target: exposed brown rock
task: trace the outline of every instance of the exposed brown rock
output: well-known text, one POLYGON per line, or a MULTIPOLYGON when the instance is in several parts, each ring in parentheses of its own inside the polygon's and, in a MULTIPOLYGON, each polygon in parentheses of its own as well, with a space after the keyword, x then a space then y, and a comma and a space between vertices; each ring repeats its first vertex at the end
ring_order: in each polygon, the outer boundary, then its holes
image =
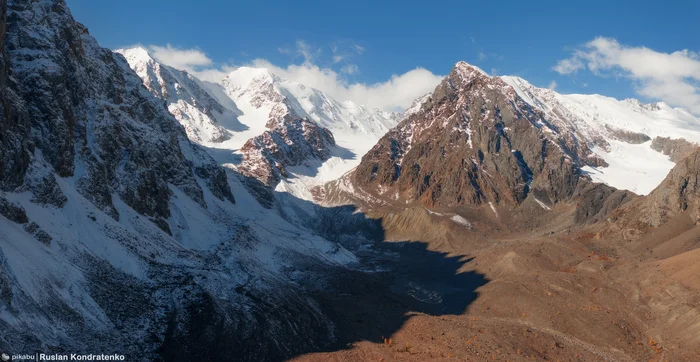
POLYGON ((576 154, 567 154, 565 147, 568 141, 554 135, 544 119, 520 98, 513 89, 497 77, 490 77, 465 63, 458 63, 453 70, 436 88, 430 100, 424 102, 421 108, 384 136, 375 147, 367 153, 353 175, 353 182, 366 191, 375 190, 385 198, 420 202, 428 206, 477 205, 490 202, 509 205, 521 203, 533 189, 536 195, 554 203, 571 196, 579 180, 576 154))
MULTIPOLYGON (((603 184, 587 182, 580 182, 573 199, 576 203, 576 212, 574 218, 575 223, 582 223, 591 224, 603 221, 614 210, 621 205, 638 197, 634 193, 624 190, 618 190, 612 187, 603 184)), ((596 236, 600 240, 600 233, 596 236)))
POLYGON ((700 150, 696 150, 677 164, 661 184, 645 198, 643 204, 640 208, 643 214, 642 220, 652 226, 658 226, 679 213, 687 210, 691 212, 696 222, 700 221, 698 214, 700 198, 700 150))
POLYGON ((669 156, 672 161, 677 163, 700 147, 695 143, 689 142, 682 138, 678 139, 672 139, 669 137, 655 137, 652 142, 651 148, 664 154, 669 156))
POLYGON ((609 125, 605 125, 606 129, 609 131, 612 136, 622 141, 632 144, 641 144, 651 140, 649 136, 643 133, 633 132, 615 128, 609 125))
POLYGON ((244 175, 256 178, 268 186, 274 187, 284 177, 288 177, 285 167, 301 165, 311 160, 317 160, 324 161, 330 157, 330 149, 335 145, 335 141, 330 131, 305 118, 294 118, 289 115, 285 115, 279 120, 271 120, 268 124, 271 129, 247 141, 241 149, 244 157, 239 169, 244 175))
POLYGON ((2 116, 0 123, 0 188, 10 190, 20 187, 33 191, 35 202, 60 207, 67 201, 51 172, 61 177, 76 177, 78 189, 88 200, 116 219, 118 215, 111 199, 113 194, 119 195, 127 204, 140 213, 157 218, 169 216, 169 185, 174 185, 202 206, 206 206, 202 190, 195 177, 196 168, 208 172, 198 172, 216 197, 233 201, 225 174, 204 151, 188 142, 184 131, 160 101, 150 96, 140 80, 131 70, 121 56, 101 47, 87 35, 87 29, 72 19, 64 1, 42 4, 27 0, 17 0, 8 5, 7 22, 3 22, 2 55, 2 116), (39 22, 35 21, 33 11, 44 5, 51 15, 39 22))

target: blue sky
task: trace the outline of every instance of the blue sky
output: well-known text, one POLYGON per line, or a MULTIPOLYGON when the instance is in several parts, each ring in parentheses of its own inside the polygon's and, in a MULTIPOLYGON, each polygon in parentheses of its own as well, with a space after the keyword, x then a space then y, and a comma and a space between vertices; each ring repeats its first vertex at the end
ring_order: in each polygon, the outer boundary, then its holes
MULTIPOLYGON (((692 60, 700 49, 700 1, 667 1, 662 3, 646 1, 455 1, 418 2, 408 1, 239 1, 127 0, 113 1, 67 0, 76 20, 85 24, 103 46, 115 48, 136 44, 164 46, 168 44, 177 49, 196 49, 204 53, 215 64, 242 65, 261 58, 279 67, 310 62, 322 69, 332 69, 351 83, 377 83, 420 66, 437 75, 445 75, 456 61, 463 60, 479 66, 489 73, 519 75, 538 86, 546 87, 555 81, 557 91, 564 93, 597 93, 618 97, 660 98, 639 90, 649 79, 629 75, 633 70, 614 64, 602 74, 583 67, 563 75, 552 68, 600 35, 616 41, 624 48, 644 47, 665 54, 688 49, 692 60), (307 59, 299 50, 300 43, 306 50, 307 59)), ((688 82, 695 87, 698 80, 690 75, 688 82)))

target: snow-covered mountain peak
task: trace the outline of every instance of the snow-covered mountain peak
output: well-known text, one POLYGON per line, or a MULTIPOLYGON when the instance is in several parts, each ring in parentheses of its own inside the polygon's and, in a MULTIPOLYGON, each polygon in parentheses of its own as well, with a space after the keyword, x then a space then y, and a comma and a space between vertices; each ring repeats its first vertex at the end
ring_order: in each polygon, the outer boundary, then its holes
POLYGON ((227 74, 227 75, 222 81, 222 83, 229 92, 234 92, 241 93, 252 90, 267 85, 271 85, 282 80, 266 68, 239 67, 227 74))
POLYGON ((590 147, 595 155, 603 159, 607 166, 601 167, 585 166, 584 170, 588 172, 594 180, 606 183, 617 188, 630 190, 639 194, 647 194, 660 183, 674 164, 668 157, 670 150, 679 148, 669 144, 681 139, 696 144, 700 144, 700 120, 685 110, 671 107, 663 102, 648 103, 632 98, 621 100, 597 94, 561 94, 549 89, 536 87, 522 78, 510 76, 501 76, 502 80, 514 88, 517 94, 533 107, 542 111, 546 120, 557 127, 560 132, 566 132, 572 135, 583 145, 590 147))
POLYGON ((262 108, 270 109, 278 103, 283 101, 284 98, 276 84, 282 80, 272 74, 268 69, 263 68, 240 67, 231 72, 223 79, 221 83, 227 95, 237 102, 247 103, 257 109, 262 108))
POLYGON ((223 106, 216 98, 211 95, 207 87, 199 80, 185 71, 176 69, 161 63, 154 59, 144 47, 135 47, 134 48, 114 50, 115 52, 124 56, 130 66, 142 80, 144 85, 153 95, 166 101, 168 105, 168 109, 176 118, 185 129, 190 139, 198 143, 220 142, 231 138, 229 130, 236 130, 241 126, 236 117, 238 111, 233 103, 229 102, 227 107, 223 106))
MULTIPOLYGON (((296 195, 307 198, 305 182, 314 184, 338 177, 356 165, 360 158, 383 134, 396 125, 402 114, 367 108, 350 100, 337 100, 320 90, 280 77, 267 68, 239 67, 229 73, 218 83, 203 82, 190 74, 161 63, 151 56, 145 47, 116 50, 124 57, 152 94, 166 101, 170 111, 185 128, 190 139, 219 151, 212 153, 220 164, 232 165, 245 174, 244 162, 250 170, 258 170, 247 174, 262 180, 270 180, 270 175, 261 175, 259 170, 301 166, 309 169, 289 170, 297 173, 296 181, 300 185, 289 185, 296 195), (268 151, 294 144, 284 153, 268 151), (314 167, 323 168, 323 172, 314 171, 314 167), (299 154, 288 152, 293 149, 299 154)), ((271 185, 277 182, 264 182, 271 185)))
POLYGON ((518 95, 522 99, 529 104, 544 110, 548 110, 548 103, 540 100, 540 98, 549 99, 553 99, 556 93, 552 90, 544 88, 537 88, 526 80, 520 77, 514 76, 500 76, 499 78, 512 87, 518 95))
POLYGON ((471 76, 475 72, 481 75, 489 77, 489 76, 485 71, 478 67, 474 65, 468 63, 464 61, 459 61, 453 66, 453 71, 456 71, 465 76, 471 76))
POLYGON ((223 89, 235 102, 243 107, 248 105, 257 110, 276 113, 279 119, 280 113, 286 113, 295 118, 307 118, 330 130, 334 133, 342 133, 370 135, 377 139, 397 123, 400 114, 392 112, 387 112, 376 109, 372 110, 348 100, 338 101, 322 91, 296 82, 281 78, 265 68, 240 67, 228 74, 222 82, 223 89))
POLYGON ((141 46, 137 46, 130 48, 121 48, 114 51, 121 54, 131 63, 132 61, 141 62, 148 62, 150 61, 155 62, 154 58, 150 54, 147 49, 141 46))
POLYGON ((412 102, 412 103, 404 112, 402 116, 404 118, 406 118, 416 113, 421 109, 422 105, 428 101, 432 95, 432 93, 428 93, 416 99, 412 102))

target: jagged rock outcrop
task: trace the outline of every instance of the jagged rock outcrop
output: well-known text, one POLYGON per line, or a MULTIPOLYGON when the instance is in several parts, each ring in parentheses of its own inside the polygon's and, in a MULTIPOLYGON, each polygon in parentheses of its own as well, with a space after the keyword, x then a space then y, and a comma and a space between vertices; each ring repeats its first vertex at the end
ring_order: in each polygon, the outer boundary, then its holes
POLYGON ((29 137, 30 128, 29 124, 30 120, 23 102, 14 90, 17 86, 15 79, 10 74, 10 63, 7 51, 6 35, 7 31, 7 0, 1 0, 0 5, 1 9, 0 20, 0 104, 1 108, 0 127, 0 189, 7 190, 20 186, 23 182, 25 173, 29 167, 30 155, 34 146, 29 137))
MULTIPOLYGON (((364 152, 382 135, 395 124, 400 114, 367 109, 348 101, 339 103, 322 91, 283 79, 262 68, 241 67, 232 72, 221 82, 221 86, 226 95, 235 101, 246 113, 245 117, 252 131, 259 128, 259 132, 246 141, 240 148, 243 158, 238 170, 245 175, 256 178, 265 184, 274 187, 283 178, 287 177, 286 167, 317 163, 327 160, 336 146, 335 134, 339 135, 347 149, 364 152)), ((346 158, 354 157, 352 152, 342 151, 346 158)))
POLYGON ((688 141, 682 138, 678 139, 673 139, 669 137, 655 137, 652 141, 651 148, 668 156, 672 161, 677 163, 692 153, 700 147, 699 145, 688 141))
POLYGON ((72 19, 64 3, 10 1, 6 44, 11 63, 10 76, 16 80, 15 92, 24 102, 25 113, 16 113, 32 121, 25 122, 21 133, 26 137, 17 141, 32 145, 35 150, 13 158, 23 160, 22 164, 15 163, 13 175, 26 175, 30 165, 44 176, 27 184, 37 190, 34 195, 40 200, 60 206, 64 197, 50 194, 57 192, 53 175, 42 169, 47 167, 60 177, 73 177, 82 194, 114 218, 120 217, 112 202, 112 194, 117 194, 130 206, 140 213, 158 219, 167 219, 170 215, 168 204, 170 192, 168 184, 176 186, 198 203, 205 205, 202 190, 195 178, 195 168, 209 168, 210 172, 207 182, 215 195, 233 201, 233 197, 224 180, 224 170, 213 168, 214 162, 188 142, 182 129, 161 103, 151 97, 122 57, 98 46, 94 39, 87 36, 87 30, 72 19))
POLYGON ((632 202, 628 202, 611 212, 604 229, 607 234, 620 235, 626 240, 634 240, 651 231, 675 220, 676 235, 684 231, 683 221, 679 223, 678 218, 689 217, 694 225, 700 225, 700 150, 697 150, 683 159, 674 167, 661 184, 648 195, 636 198, 632 202))
POLYGON ((689 153, 679 152, 682 144, 674 140, 684 139, 690 142, 700 142, 700 119, 684 109, 670 107, 662 102, 646 104, 634 99, 619 100, 595 94, 561 94, 549 89, 536 87, 519 77, 505 76, 500 78, 512 86, 520 97, 536 109, 556 130, 559 136, 566 141, 562 146, 568 154, 578 156, 577 161, 593 180, 621 189, 627 189, 639 194, 647 194, 662 181, 660 177, 654 177, 652 181, 648 176, 650 170, 659 175, 665 175, 673 168, 673 163, 667 161, 659 152, 672 156, 672 161, 676 162, 689 153), (626 162, 616 162, 622 159, 626 162))
POLYGON ((364 156, 360 165, 351 176, 354 183, 365 191, 377 190, 378 196, 387 199, 416 201, 428 206, 476 205, 490 202, 511 205, 521 203, 530 193, 552 204, 571 197, 579 181, 577 154, 567 154, 565 146, 567 141, 559 137, 554 126, 548 124, 544 118, 517 95, 513 88, 497 77, 490 77, 475 67, 460 61, 435 90, 429 100, 424 102, 420 109, 383 137, 375 147, 364 156))
POLYGON ((619 190, 604 184, 588 182, 581 182, 572 198, 576 204, 576 208, 574 218, 574 222, 580 224, 594 224, 606 220, 608 215, 623 204, 636 199, 638 197, 634 193, 624 190, 619 190))
POLYGON ((278 121, 272 120, 271 123, 275 123, 268 131, 247 141, 241 149, 244 157, 239 169, 243 174, 261 180, 264 184, 274 187, 282 177, 288 177, 285 167, 301 165, 310 159, 316 159, 322 161, 328 159, 331 147, 335 146, 335 141, 330 131, 305 118, 292 119, 286 115, 283 120, 278 121))
POLYGON ((639 219, 653 227, 659 226, 681 212, 689 211, 691 216, 696 223, 700 222, 700 150, 696 150, 677 164, 660 185, 645 198, 643 204, 640 208, 643 216, 639 219))
POLYGON ((641 144, 650 141, 651 137, 643 133, 624 130, 608 125, 604 126, 613 138, 632 144, 641 144))

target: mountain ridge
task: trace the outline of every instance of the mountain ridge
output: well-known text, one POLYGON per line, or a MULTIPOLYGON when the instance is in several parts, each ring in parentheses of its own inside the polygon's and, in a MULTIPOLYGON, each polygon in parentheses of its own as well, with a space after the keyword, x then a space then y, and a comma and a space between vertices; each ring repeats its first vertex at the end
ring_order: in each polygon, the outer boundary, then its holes
MULTIPOLYGON (((185 130, 161 99, 155 98, 122 56, 100 46, 83 25, 76 22, 63 0, 0 0, 0 65, 0 106, 0 269, 0 349, 7 352, 96 353, 118 353, 140 360, 179 358, 221 359, 245 352, 250 360, 277 358, 328 345, 333 332, 328 318, 309 297, 311 283, 293 282, 291 276, 304 267, 344 269, 358 260, 351 252, 297 224, 290 224, 279 212, 262 207, 244 185, 245 177, 216 163, 205 148, 189 140, 185 130), (269 344, 269 332, 288 324, 291 316, 307 337, 302 340, 280 334, 269 344), (197 324, 205 320, 216 326, 216 334, 230 336, 215 349, 216 340, 197 340, 194 336, 209 332, 197 324), (256 303, 263 298, 271 304, 256 303)), ((324 278, 320 273, 306 273, 307 279, 324 278)))
MULTIPOLYGON (((700 215, 700 153, 670 137, 608 122, 591 134, 579 125, 546 107, 550 99, 531 90, 544 109, 531 105, 507 82, 460 61, 431 94, 419 98, 404 116, 383 118, 357 106, 362 118, 349 118, 350 106, 293 84, 284 92, 263 71, 258 86, 229 98, 223 85, 202 83, 172 70, 149 88, 124 57, 101 47, 73 17, 64 0, 0 0, 0 179, 0 351, 16 353, 117 353, 136 360, 389 360, 472 359, 693 360, 699 345, 697 255, 700 215), (593 181, 586 167, 617 166, 598 158, 595 148, 620 143, 680 157, 674 168, 648 196, 640 196, 593 181), (218 102, 244 126, 235 131, 218 122, 231 137, 219 142, 192 139, 209 131, 171 108, 165 98, 187 101, 202 115, 218 102), (352 206, 320 205, 294 196, 357 163, 361 163, 322 191, 345 191, 352 206), (374 117, 399 124, 384 132, 374 117), (365 120, 377 128, 360 127, 365 120)), ((667 111, 662 107, 641 107, 627 101, 643 115, 667 111)))
POLYGON ((492 77, 464 62, 457 62, 451 72, 436 88, 429 101, 423 103, 420 110, 405 119, 382 139, 363 159, 360 165, 351 176, 354 182, 366 190, 377 186, 382 194, 393 194, 392 198, 402 199, 404 193, 408 202, 421 200, 426 206, 493 203, 519 203, 530 194, 531 188, 545 197, 547 203, 553 203, 574 190, 577 179, 577 168, 573 158, 579 155, 563 152, 562 146, 568 141, 557 136, 555 130, 518 96, 513 89, 499 78, 492 77), (565 170, 563 174, 550 173, 549 169, 565 170), (552 183, 562 186, 557 190, 549 187, 552 183))
POLYGON ((239 111, 235 108, 231 109, 222 105, 208 92, 200 81, 185 71, 179 70, 160 63, 153 58, 145 48, 140 47, 125 49, 118 49, 114 51, 124 56, 131 67, 141 78, 147 89, 155 96, 166 101, 171 114, 175 115, 185 129, 190 139, 199 144, 211 142, 218 143, 231 138, 230 131, 240 130, 241 126, 236 117, 239 111), (227 130, 222 124, 227 124, 227 130))
POLYGON ((169 102, 171 111, 189 133, 191 139, 208 147, 219 163, 233 168, 248 176, 254 177, 272 188, 277 186, 294 194, 308 199, 308 186, 321 183, 354 167, 371 144, 396 123, 400 114, 367 109, 350 101, 338 102, 320 90, 285 80, 264 68, 240 67, 230 72, 218 83, 196 82, 196 77, 183 73, 157 62, 143 47, 116 51, 129 55, 127 59, 151 90, 157 85, 154 95, 169 102), (230 110, 243 129, 233 129, 211 117, 207 118, 213 108, 230 110), (182 83, 189 79, 195 83, 190 89, 200 85, 202 100, 180 91, 182 83), (214 134, 206 128, 222 129, 226 136, 204 139, 198 134, 214 134), (149 75, 158 72, 183 76, 155 77, 149 75), (165 94, 160 89, 166 89, 185 99, 174 99, 172 95, 165 94), (207 123, 193 124, 192 119, 212 119, 207 123), (190 108, 202 109, 203 115, 192 115, 190 108))
POLYGON ((670 107, 662 102, 645 104, 636 99, 619 100, 601 95, 560 94, 548 89, 536 87, 520 77, 503 76, 502 79, 512 86, 525 100, 543 110, 545 117, 576 137, 579 143, 587 145, 595 156, 603 160, 605 164, 584 166, 584 170, 596 181, 605 183, 618 188, 627 189, 639 194, 647 194, 663 180, 663 176, 673 168, 674 164, 666 156, 670 156, 678 162, 680 156, 674 154, 687 155, 691 150, 691 144, 700 145, 700 119, 682 109, 670 107))

